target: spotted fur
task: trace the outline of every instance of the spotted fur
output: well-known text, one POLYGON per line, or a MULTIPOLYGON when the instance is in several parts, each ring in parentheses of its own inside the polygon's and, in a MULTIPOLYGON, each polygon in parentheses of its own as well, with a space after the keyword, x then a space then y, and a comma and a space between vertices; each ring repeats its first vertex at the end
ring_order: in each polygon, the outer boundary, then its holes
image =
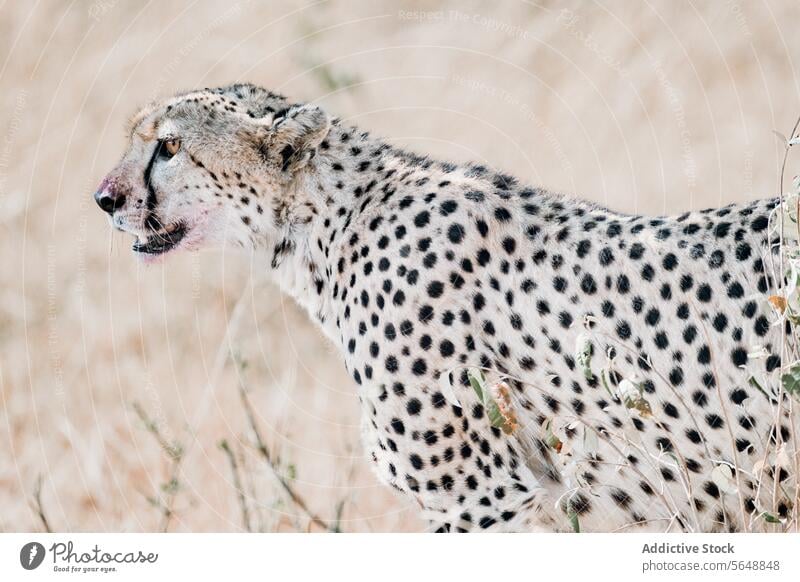
MULTIPOLYGON (((779 397, 770 391, 780 367, 780 332, 765 298, 775 286, 770 276, 770 216, 778 202, 773 199, 660 218, 627 215, 530 186, 485 166, 442 162, 401 150, 327 115, 317 106, 291 103, 279 95, 247 84, 189 93, 147 107, 134 118, 130 149, 100 189, 113 198, 112 224, 144 238, 158 233, 158 225, 180 224, 187 231, 176 247, 195 248, 225 241, 269 253, 262 265, 310 314, 341 352, 363 407, 363 444, 380 480, 414 498, 438 531, 508 530, 597 531, 739 531, 774 501, 770 473, 757 492, 753 464, 795 431, 786 415, 774 417, 779 397), (517 422, 512 428, 489 418, 491 404, 469 386, 468 370, 483 369, 488 393, 507 386, 511 402, 503 411, 517 422), (720 464, 734 468, 733 479, 742 496, 721 489, 711 475, 720 464), (158 159, 159 140, 178 136, 182 148, 172 159, 158 159), (761 357, 748 355, 762 345, 761 357)), ((777 512, 787 515, 790 502, 779 494, 777 512)), ((781 472, 781 491, 795 487, 781 472)))

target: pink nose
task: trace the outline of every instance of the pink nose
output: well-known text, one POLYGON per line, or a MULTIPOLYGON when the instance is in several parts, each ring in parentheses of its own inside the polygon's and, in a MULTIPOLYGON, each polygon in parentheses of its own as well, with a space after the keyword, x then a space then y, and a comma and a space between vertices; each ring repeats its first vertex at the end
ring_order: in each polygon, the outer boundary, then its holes
POLYGON ((114 211, 124 206, 126 199, 125 193, 116 184, 116 183, 108 178, 105 178, 94 196, 96 202, 101 209, 109 214, 113 214, 114 211))

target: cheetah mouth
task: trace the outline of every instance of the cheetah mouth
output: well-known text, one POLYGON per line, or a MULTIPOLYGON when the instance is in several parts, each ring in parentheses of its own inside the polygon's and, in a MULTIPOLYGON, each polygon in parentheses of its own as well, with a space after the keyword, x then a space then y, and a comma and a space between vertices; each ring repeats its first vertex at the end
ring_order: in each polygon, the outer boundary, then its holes
POLYGON ((143 239, 139 237, 132 247, 134 252, 152 255, 157 255, 165 253, 175 248, 187 234, 188 229, 184 223, 180 222, 171 225, 165 229, 154 233, 143 239))

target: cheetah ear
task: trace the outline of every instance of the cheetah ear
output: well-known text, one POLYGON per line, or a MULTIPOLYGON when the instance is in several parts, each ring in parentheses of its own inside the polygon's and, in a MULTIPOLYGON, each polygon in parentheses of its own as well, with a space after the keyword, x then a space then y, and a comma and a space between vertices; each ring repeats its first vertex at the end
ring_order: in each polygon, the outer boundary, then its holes
POLYGON ((316 155, 318 146, 329 133, 331 122, 327 114, 317 106, 306 104, 293 106, 286 110, 276 113, 268 133, 266 147, 261 149, 263 155, 273 162, 277 162, 283 172, 293 174, 302 168, 316 155))

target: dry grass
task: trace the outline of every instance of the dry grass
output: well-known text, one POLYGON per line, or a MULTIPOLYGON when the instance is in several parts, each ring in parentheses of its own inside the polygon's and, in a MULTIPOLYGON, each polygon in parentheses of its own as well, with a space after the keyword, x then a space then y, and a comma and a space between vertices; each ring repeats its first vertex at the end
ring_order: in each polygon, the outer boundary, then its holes
POLYGON ((799 110, 795 2, 683 4, 663 1, 635 12, 623 1, 606 8, 575 3, 574 14, 542 3, 445 2, 442 11, 417 20, 402 11, 426 10, 423 2, 209 3, 140 3, 99 0, 93 3, 3 4, 0 18, 0 330, 0 530, 207 531, 341 529, 345 531, 419 530, 414 506, 376 483, 359 446, 356 394, 334 351, 292 303, 283 298, 246 256, 212 253, 172 258, 166 266, 143 268, 132 259, 127 238, 112 235, 88 196, 122 151, 124 122, 138 104, 173 90, 247 80, 318 102, 338 114, 409 147, 447 158, 482 160, 540 184, 632 212, 669 213, 774 195, 781 150, 770 130, 790 127, 799 110), (253 407, 252 424, 239 391, 253 407))

